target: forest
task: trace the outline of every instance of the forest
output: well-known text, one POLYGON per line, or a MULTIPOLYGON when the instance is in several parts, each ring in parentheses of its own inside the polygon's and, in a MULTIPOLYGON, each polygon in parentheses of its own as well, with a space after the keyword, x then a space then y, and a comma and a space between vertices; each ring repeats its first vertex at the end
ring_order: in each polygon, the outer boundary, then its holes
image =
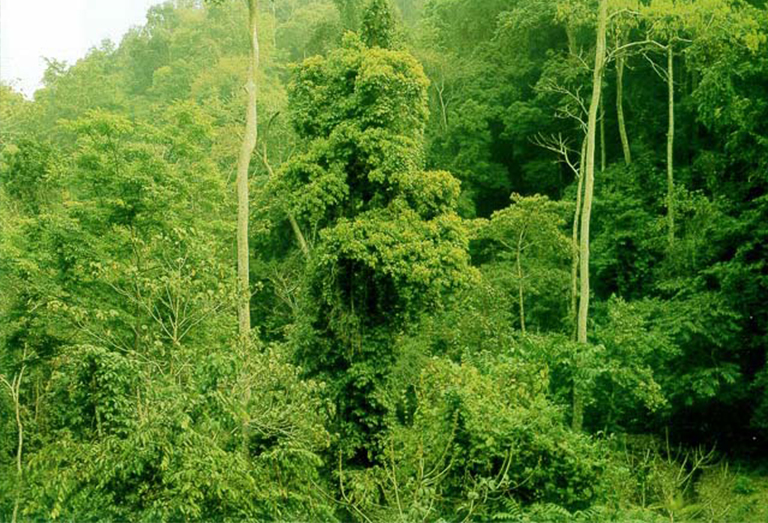
POLYGON ((0 522, 292 522, 365 523, 768 522, 768 7, 763 0, 173 0, 155 6, 117 43, 106 40, 73 65, 49 58, 41 87, 29 98, 10 83, 0 84, 0 522))

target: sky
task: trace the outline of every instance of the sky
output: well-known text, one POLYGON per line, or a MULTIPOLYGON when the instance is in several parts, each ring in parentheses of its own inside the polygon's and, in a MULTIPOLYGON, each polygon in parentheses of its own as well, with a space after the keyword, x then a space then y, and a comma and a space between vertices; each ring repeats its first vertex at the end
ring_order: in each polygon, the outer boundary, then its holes
POLYGON ((0 0, 0 80, 10 83, 30 97, 39 86, 46 64, 43 57, 65 61, 71 65, 86 54, 91 47, 97 46, 105 39, 110 39, 117 44, 130 27, 144 23, 147 9, 163 0, 0 0))

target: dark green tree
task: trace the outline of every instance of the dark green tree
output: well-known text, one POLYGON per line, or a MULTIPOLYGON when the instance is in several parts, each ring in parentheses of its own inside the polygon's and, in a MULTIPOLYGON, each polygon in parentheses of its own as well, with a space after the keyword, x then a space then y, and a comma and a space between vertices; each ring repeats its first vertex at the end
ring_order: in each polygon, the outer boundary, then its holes
POLYGON ((471 281, 474 272, 469 266, 467 228, 454 211, 460 186, 447 172, 424 171, 422 138, 427 115, 425 78, 419 65, 408 53, 364 46, 356 37, 348 37, 343 48, 324 58, 309 59, 299 69, 291 89, 291 104, 296 130, 307 143, 306 151, 286 164, 277 186, 307 230, 316 231, 315 248, 306 272, 306 291, 297 339, 300 360, 314 376, 321 376, 331 384, 330 394, 337 407, 336 426, 344 449, 363 463, 383 425, 383 417, 389 407, 381 389, 396 358, 393 341, 424 311, 437 306, 447 294, 471 281))

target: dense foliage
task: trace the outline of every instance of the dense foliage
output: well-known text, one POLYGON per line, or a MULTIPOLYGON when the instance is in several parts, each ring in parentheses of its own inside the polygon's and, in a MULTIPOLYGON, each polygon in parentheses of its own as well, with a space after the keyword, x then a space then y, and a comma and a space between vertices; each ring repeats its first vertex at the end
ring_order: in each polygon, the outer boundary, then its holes
POLYGON ((509 0, 175 0, 150 8, 145 25, 131 29, 118 45, 106 41, 74 65, 51 61, 33 100, 0 84, 0 521, 402 521, 768 521, 768 480, 762 474, 768 423, 768 11, 760 0, 509 0), (249 289, 238 280, 236 168, 245 127, 250 73, 257 85, 257 140, 248 164, 249 289), (577 336, 584 258, 589 268, 587 342, 577 336), (594 198, 586 188, 589 143, 595 148, 594 198), (237 313, 248 298, 252 330, 244 336, 237 313), (255 13, 259 62, 255 63, 247 21, 255 13), (608 45, 601 56, 600 28, 608 45))

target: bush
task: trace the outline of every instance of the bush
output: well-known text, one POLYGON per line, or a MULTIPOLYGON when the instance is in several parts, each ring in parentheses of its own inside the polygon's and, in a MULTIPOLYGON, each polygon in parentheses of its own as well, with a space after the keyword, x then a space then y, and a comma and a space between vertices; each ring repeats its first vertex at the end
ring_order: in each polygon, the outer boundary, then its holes
POLYGON ((339 471, 348 495, 347 502, 367 517, 382 521, 391 520, 401 514, 408 520, 434 519, 438 515, 485 518, 504 511, 504 500, 514 500, 523 504, 548 503, 574 510, 587 508, 597 496, 594 486, 598 483, 604 464, 598 447, 586 437, 574 433, 567 429, 560 411, 549 404, 541 389, 533 388, 529 383, 528 369, 511 361, 498 360, 489 373, 484 373, 470 363, 455 363, 442 358, 434 358, 427 362, 417 382, 412 385, 413 413, 400 420, 392 420, 389 432, 380 440, 382 460, 377 466, 365 471, 339 471))

